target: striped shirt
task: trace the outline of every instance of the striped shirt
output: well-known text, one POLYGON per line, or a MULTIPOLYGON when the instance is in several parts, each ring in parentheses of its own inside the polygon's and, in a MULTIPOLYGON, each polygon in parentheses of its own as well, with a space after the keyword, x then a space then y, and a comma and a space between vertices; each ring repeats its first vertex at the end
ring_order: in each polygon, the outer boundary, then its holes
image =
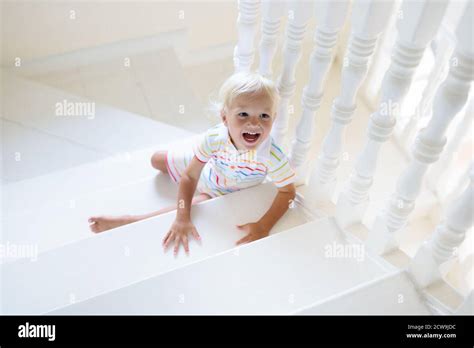
POLYGON ((245 151, 240 151, 236 149, 231 140, 226 126, 221 122, 201 135, 199 139, 194 145, 193 151, 198 160, 206 163, 201 174, 201 178, 209 192, 215 195, 222 195, 260 184, 268 177, 277 187, 282 187, 295 181, 295 173, 283 151, 277 146, 271 136, 259 145, 257 149, 245 151))

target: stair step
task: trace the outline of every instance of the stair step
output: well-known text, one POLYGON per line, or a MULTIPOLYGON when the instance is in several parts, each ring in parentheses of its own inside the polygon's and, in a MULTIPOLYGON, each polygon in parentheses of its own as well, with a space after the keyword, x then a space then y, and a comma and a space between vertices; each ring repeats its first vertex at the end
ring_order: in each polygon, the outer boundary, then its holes
MULTIPOLYGON (((163 253, 161 243, 175 216, 173 212, 114 229, 40 254, 36 261, 21 259, 14 262, 0 265, 4 283, 3 290, 3 313, 40 314, 68 305, 73 301, 81 301, 131 284, 138 281, 172 270, 233 248, 236 241, 244 235, 234 225, 256 221, 268 209, 276 193, 276 188, 270 183, 258 186, 200 203, 193 208, 193 220, 202 238, 202 246, 191 240, 190 245, 191 254, 187 257, 182 250, 176 259, 171 252, 163 253)), ((272 235, 309 221, 306 216, 297 206, 288 211, 272 230, 272 235)), ((131 206, 133 201, 129 199, 127 206, 131 206)))
POLYGON ((345 314, 358 315, 423 315, 432 314, 424 302, 423 298, 417 291, 414 285, 404 271, 397 271, 356 287, 344 292, 295 312, 295 314, 312 315, 341 315, 345 314))
POLYGON ((3 166, 2 175, 0 179, 3 185, 47 174, 56 171, 77 166, 87 162, 100 160, 108 156, 106 153, 69 141, 5 119, 0 119, 0 126, 2 130, 2 154, 3 166))
MULTIPOLYGON (((33 246, 38 254, 86 238, 90 238, 95 235, 89 230, 88 217, 96 215, 114 215, 137 214, 150 212, 176 203, 177 187, 166 174, 158 174, 111 189, 106 189, 87 195, 80 196, 70 200, 47 205, 40 205, 35 210, 20 214, 6 215, 3 222, 4 230, 2 238, 3 242, 18 246, 33 246)), ((23 255, 19 255, 15 257, 2 258, 1 262, 12 262, 23 255)), ((37 254, 30 257, 35 258, 37 254)))
POLYGON ((324 218, 291 229, 233 250, 228 250, 222 253, 171 271, 150 277, 147 279, 50 312, 50 314, 91 314, 95 313, 108 314, 288 314, 304 306, 329 297, 333 294, 383 276, 387 271, 369 257, 358 261, 348 257, 328 257, 328 246, 337 243, 342 246, 347 245, 332 218, 324 218))
MULTIPOLYGON (((154 151, 167 148, 174 143, 160 143, 155 147, 126 153, 41 176, 7 184, 3 188, 3 201, 2 222, 3 226, 2 243, 24 248, 32 248, 36 252, 29 258, 35 258, 37 254, 93 235, 89 230, 87 219, 92 215, 112 215, 145 213, 176 203, 177 187, 165 174, 159 174, 150 164, 150 157, 154 151)), ((187 139, 193 135, 185 131, 176 130, 169 126, 163 124, 161 129, 167 132, 166 140, 174 133, 178 139, 185 136, 187 139)), ((12 255, 1 259, 0 263, 11 262, 24 255, 12 255)), ((62 145, 61 149, 66 152, 71 149, 62 145)), ((67 159, 69 154, 61 153, 67 159)))
MULTIPOLYGON (((29 135, 24 137, 20 148, 17 135, 6 136, 4 159, 5 172, 9 175, 5 181, 10 182, 26 179, 59 169, 64 169, 71 165, 77 165, 87 161, 83 153, 91 153, 89 161, 167 143, 177 139, 182 139, 194 133, 132 113, 114 108, 41 84, 17 76, 2 70, 2 98, 4 102, 2 117, 6 123, 27 132, 35 132, 39 135, 35 139, 29 135), (65 102, 70 103, 95 103, 95 116, 57 116, 56 111, 56 104, 65 102), (15 153, 21 148, 23 161, 20 168, 15 158, 15 153), (38 160, 38 151, 42 154, 38 160), (76 148, 76 152, 69 151, 76 148)), ((23 133, 16 129, 16 133, 23 133)))
POLYGON ((6 215, 15 215, 36 210, 38 207, 52 204, 63 205, 82 196, 92 195, 97 192, 97 199, 102 198, 102 192, 97 191, 110 190, 114 188, 155 176, 157 172, 150 164, 151 155, 156 151, 171 146, 174 142, 163 144, 157 143, 156 147, 145 149, 139 151, 122 153, 105 159, 45 175, 5 185, 3 188, 4 200, 9 203, 4 205, 6 215))

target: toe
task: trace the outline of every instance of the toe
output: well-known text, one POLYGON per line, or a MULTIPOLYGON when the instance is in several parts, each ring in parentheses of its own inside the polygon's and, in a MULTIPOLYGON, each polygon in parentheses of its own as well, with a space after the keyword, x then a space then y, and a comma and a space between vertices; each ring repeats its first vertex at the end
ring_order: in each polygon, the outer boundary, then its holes
POLYGON ((89 227, 92 232, 96 233, 100 232, 100 226, 98 222, 99 221, 93 221, 93 222, 89 224, 89 227))

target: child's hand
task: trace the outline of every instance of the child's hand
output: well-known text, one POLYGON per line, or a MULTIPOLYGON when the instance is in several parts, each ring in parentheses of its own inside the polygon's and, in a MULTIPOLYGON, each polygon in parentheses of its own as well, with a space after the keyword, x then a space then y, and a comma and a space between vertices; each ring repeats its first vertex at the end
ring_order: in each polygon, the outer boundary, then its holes
POLYGON ((245 243, 251 242, 267 236, 269 235, 269 231, 261 225, 257 223, 246 223, 248 224, 238 225, 236 227, 243 231, 247 232, 247 235, 239 240, 236 244, 239 245, 245 243))
POLYGON ((163 240, 163 245, 165 252, 168 247, 174 240, 174 255, 176 256, 178 252, 180 244, 183 244, 186 254, 189 254, 188 235, 190 232, 196 240, 200 241, 200 237, 193 223, 189 220, 185 221, 175 220, 172 225, 169 232, 168 232, 163 240))

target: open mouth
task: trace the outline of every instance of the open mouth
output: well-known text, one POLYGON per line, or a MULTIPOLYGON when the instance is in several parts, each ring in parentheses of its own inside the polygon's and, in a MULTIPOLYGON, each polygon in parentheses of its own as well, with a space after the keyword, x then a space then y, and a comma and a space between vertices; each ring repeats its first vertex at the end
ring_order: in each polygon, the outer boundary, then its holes
POLYGON ((251 144, 256 143, 261 135, 261 133, 259 132, 244 132, 243 131, 242 136, 247 143, 251 144))

